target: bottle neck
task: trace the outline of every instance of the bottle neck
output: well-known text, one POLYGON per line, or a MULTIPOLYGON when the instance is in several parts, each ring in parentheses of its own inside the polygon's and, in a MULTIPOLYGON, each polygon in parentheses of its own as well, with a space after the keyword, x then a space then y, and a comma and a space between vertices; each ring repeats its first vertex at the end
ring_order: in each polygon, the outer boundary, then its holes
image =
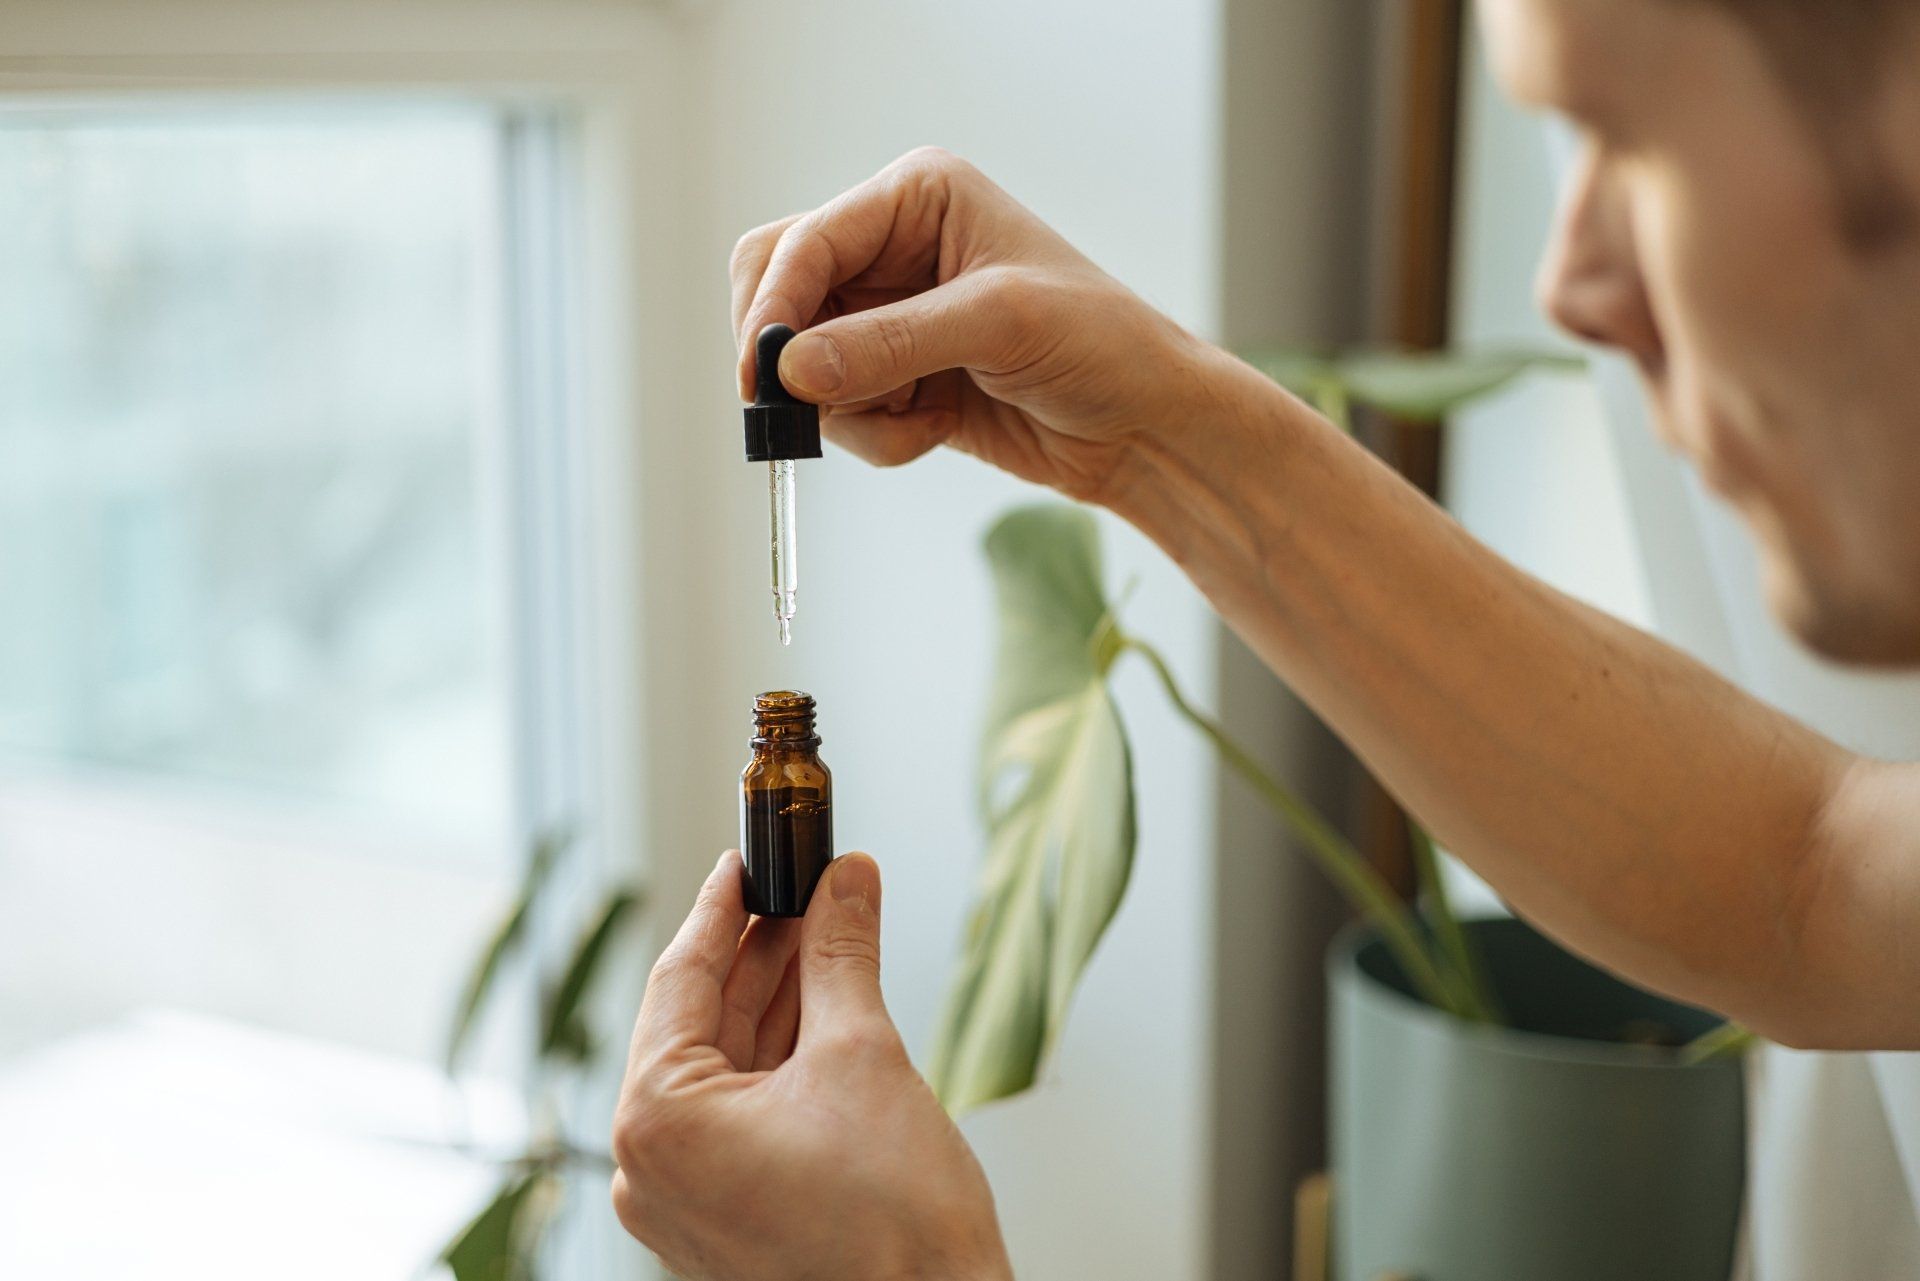
POLYGON ((792 754, 811 755, 818 751, 822 741, 817 735, 801 739, 755 737, 751 740, 751 745, 756 755, 773 755, 792 754))
POLYGON ((755 701, 753 746, 758 751, 812 751, 821 744, 815 729, 816 714, 814 699, 809 695, 795 691, 776 691, 758 696, 755 701))

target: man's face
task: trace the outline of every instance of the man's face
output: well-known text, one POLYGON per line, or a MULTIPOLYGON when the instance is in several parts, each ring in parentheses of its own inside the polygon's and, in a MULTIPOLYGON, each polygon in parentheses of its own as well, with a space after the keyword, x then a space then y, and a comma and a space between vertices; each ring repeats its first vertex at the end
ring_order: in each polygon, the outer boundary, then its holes
MULTIPOLYGON (((1739 511, 1761 542, 1773 609, 1808 645, 1835 658, 1882 663, 1920 660, 1920 234, 1864 245, 1846 235, 1842 191, 1823 136, 1797 104, 1749 27, 1710 4, 1659 0, 1481 0, 1495 71, 1518 102, 1565 116, 1581 136, 1583 150, 1540 281, 1544 304, 1563 327, 1631 356, 1643 376, 1663 438, 1698 464, 1705 481, 1739 511)), ((1920 44, 1901 43, 1883 97, 1849 126, 1878 136, 1885 177, 1920 205, 1920 44)))

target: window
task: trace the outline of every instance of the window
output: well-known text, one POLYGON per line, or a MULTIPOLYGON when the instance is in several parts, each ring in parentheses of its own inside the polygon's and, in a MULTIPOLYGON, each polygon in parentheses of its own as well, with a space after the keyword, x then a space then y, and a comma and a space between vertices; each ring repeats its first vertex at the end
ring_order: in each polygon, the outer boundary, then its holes
POLYGON ((509 706, 501 652, 502 528, 492 481, 506 404, 503 117, 489 105, 241 102, 218 105, 0 114, 0 552, 0 753, 12 761, 121 772, 285 800, 464 838, 498 837, 509 821, 509 706))
MULTIPOLYGON (((469 966, 521 881, 530 833, 565 823, 582 835, 526 939, 535 967, 561 965, 574 943, 570 899, 639 874, 642 830, 662 812, 636 763, 640 700, 636 590, 641 480, 636 430, 677 395, 678 349, 636 341, 641 324, 676 322, 683 144, 663 132, 691 45, 683 21, 652 6, 386 5, 330 0, 270 12, 224 4, 26 1, 6 7, 0 67, 0 1124, 19 1177, 0 1176, 0 1277, 414 1277, 497 1186, 495 1164, 448 1139, 501 1150, 513 1140, 533 981, 519 972, 476 1049, 461 1106, 451 1106, 438 1065, 469 966), (309 1232, 315 1207, 340 1231, 309 1232)), ((571 1276, 634 1275, 640 1253, 584 1192, 552 1241, 571 1276)))
POLYGON ((582 505, 573 363, 551 355, 572 343, 572 122, 560 110, 448 95, 410 99, 344 90, 322 95, 238 93, 0 111, 0 596, 0 1052, 156 1007, 193 1010, 411 1058, 435 1059, 464 967, 518 877, 529 827, 595 821, 580 778, 593 759, 571 665, 588 627, 574 583, 590 553, 570 520, 582 505))

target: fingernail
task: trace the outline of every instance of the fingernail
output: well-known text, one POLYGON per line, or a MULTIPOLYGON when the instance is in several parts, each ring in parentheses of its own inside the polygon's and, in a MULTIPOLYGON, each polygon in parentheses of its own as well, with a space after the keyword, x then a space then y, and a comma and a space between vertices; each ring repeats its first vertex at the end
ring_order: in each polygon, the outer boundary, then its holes
POLYGON ((880 899, 880 881, 878 868, 872 859, 862 854, 849 854, 835 861, 832 871, 831 892, 836 900, 845 904, 857 904, 865 910, 877 911, 880 899))
POLYGON ((804 395, 825 396, 838 390, 844 381, 845 373, 844 359, 836 342, 831 337, 802 333, 793 339, 782 353, 779 370, 782 380, 791 390, 804 395))

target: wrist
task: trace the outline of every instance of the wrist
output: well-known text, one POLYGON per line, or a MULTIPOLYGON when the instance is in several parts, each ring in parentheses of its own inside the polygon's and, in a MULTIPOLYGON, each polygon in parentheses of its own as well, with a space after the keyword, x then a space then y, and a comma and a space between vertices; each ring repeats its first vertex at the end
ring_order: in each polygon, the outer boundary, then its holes
POLYGON ((920 1281, 1012 1281, 1013 1274, 997 1218, 989 1203, 985 1211, 938 1217, 930 1225, 934 1234, 931 1239, 923 1239, 921 1246, 913 1255, 914 1265, 900 1273, 920 1281))
POLYGON ((1153 422, 1141 426, 1116 468, 1101 504, 1145 533, 1219 606, 1228 603, 1223 597, 1263 582, 1274 551, 1269 543, 1285 529, 1287 506, 1281 490, 1321 432, 1331 430, 1310 408, 1247 364, 1218 347, 1188 335, 1190 349, 1179 362, 1180 376, 1153 422))
POLYGON ((998 1226, 995 1220, 964 1234, 964 1240, 954 1247, 940 1252, 939 1257, 944 1261, 929 1271, 928 1281, 1013 1281, 1013 1273, 998 1226))
POLYGON ((974 1264, 941 1268, 928 1277, 926 1281, 1014 1281, 1014 1274, 1002 1248, 993 1257, 974 1264))

